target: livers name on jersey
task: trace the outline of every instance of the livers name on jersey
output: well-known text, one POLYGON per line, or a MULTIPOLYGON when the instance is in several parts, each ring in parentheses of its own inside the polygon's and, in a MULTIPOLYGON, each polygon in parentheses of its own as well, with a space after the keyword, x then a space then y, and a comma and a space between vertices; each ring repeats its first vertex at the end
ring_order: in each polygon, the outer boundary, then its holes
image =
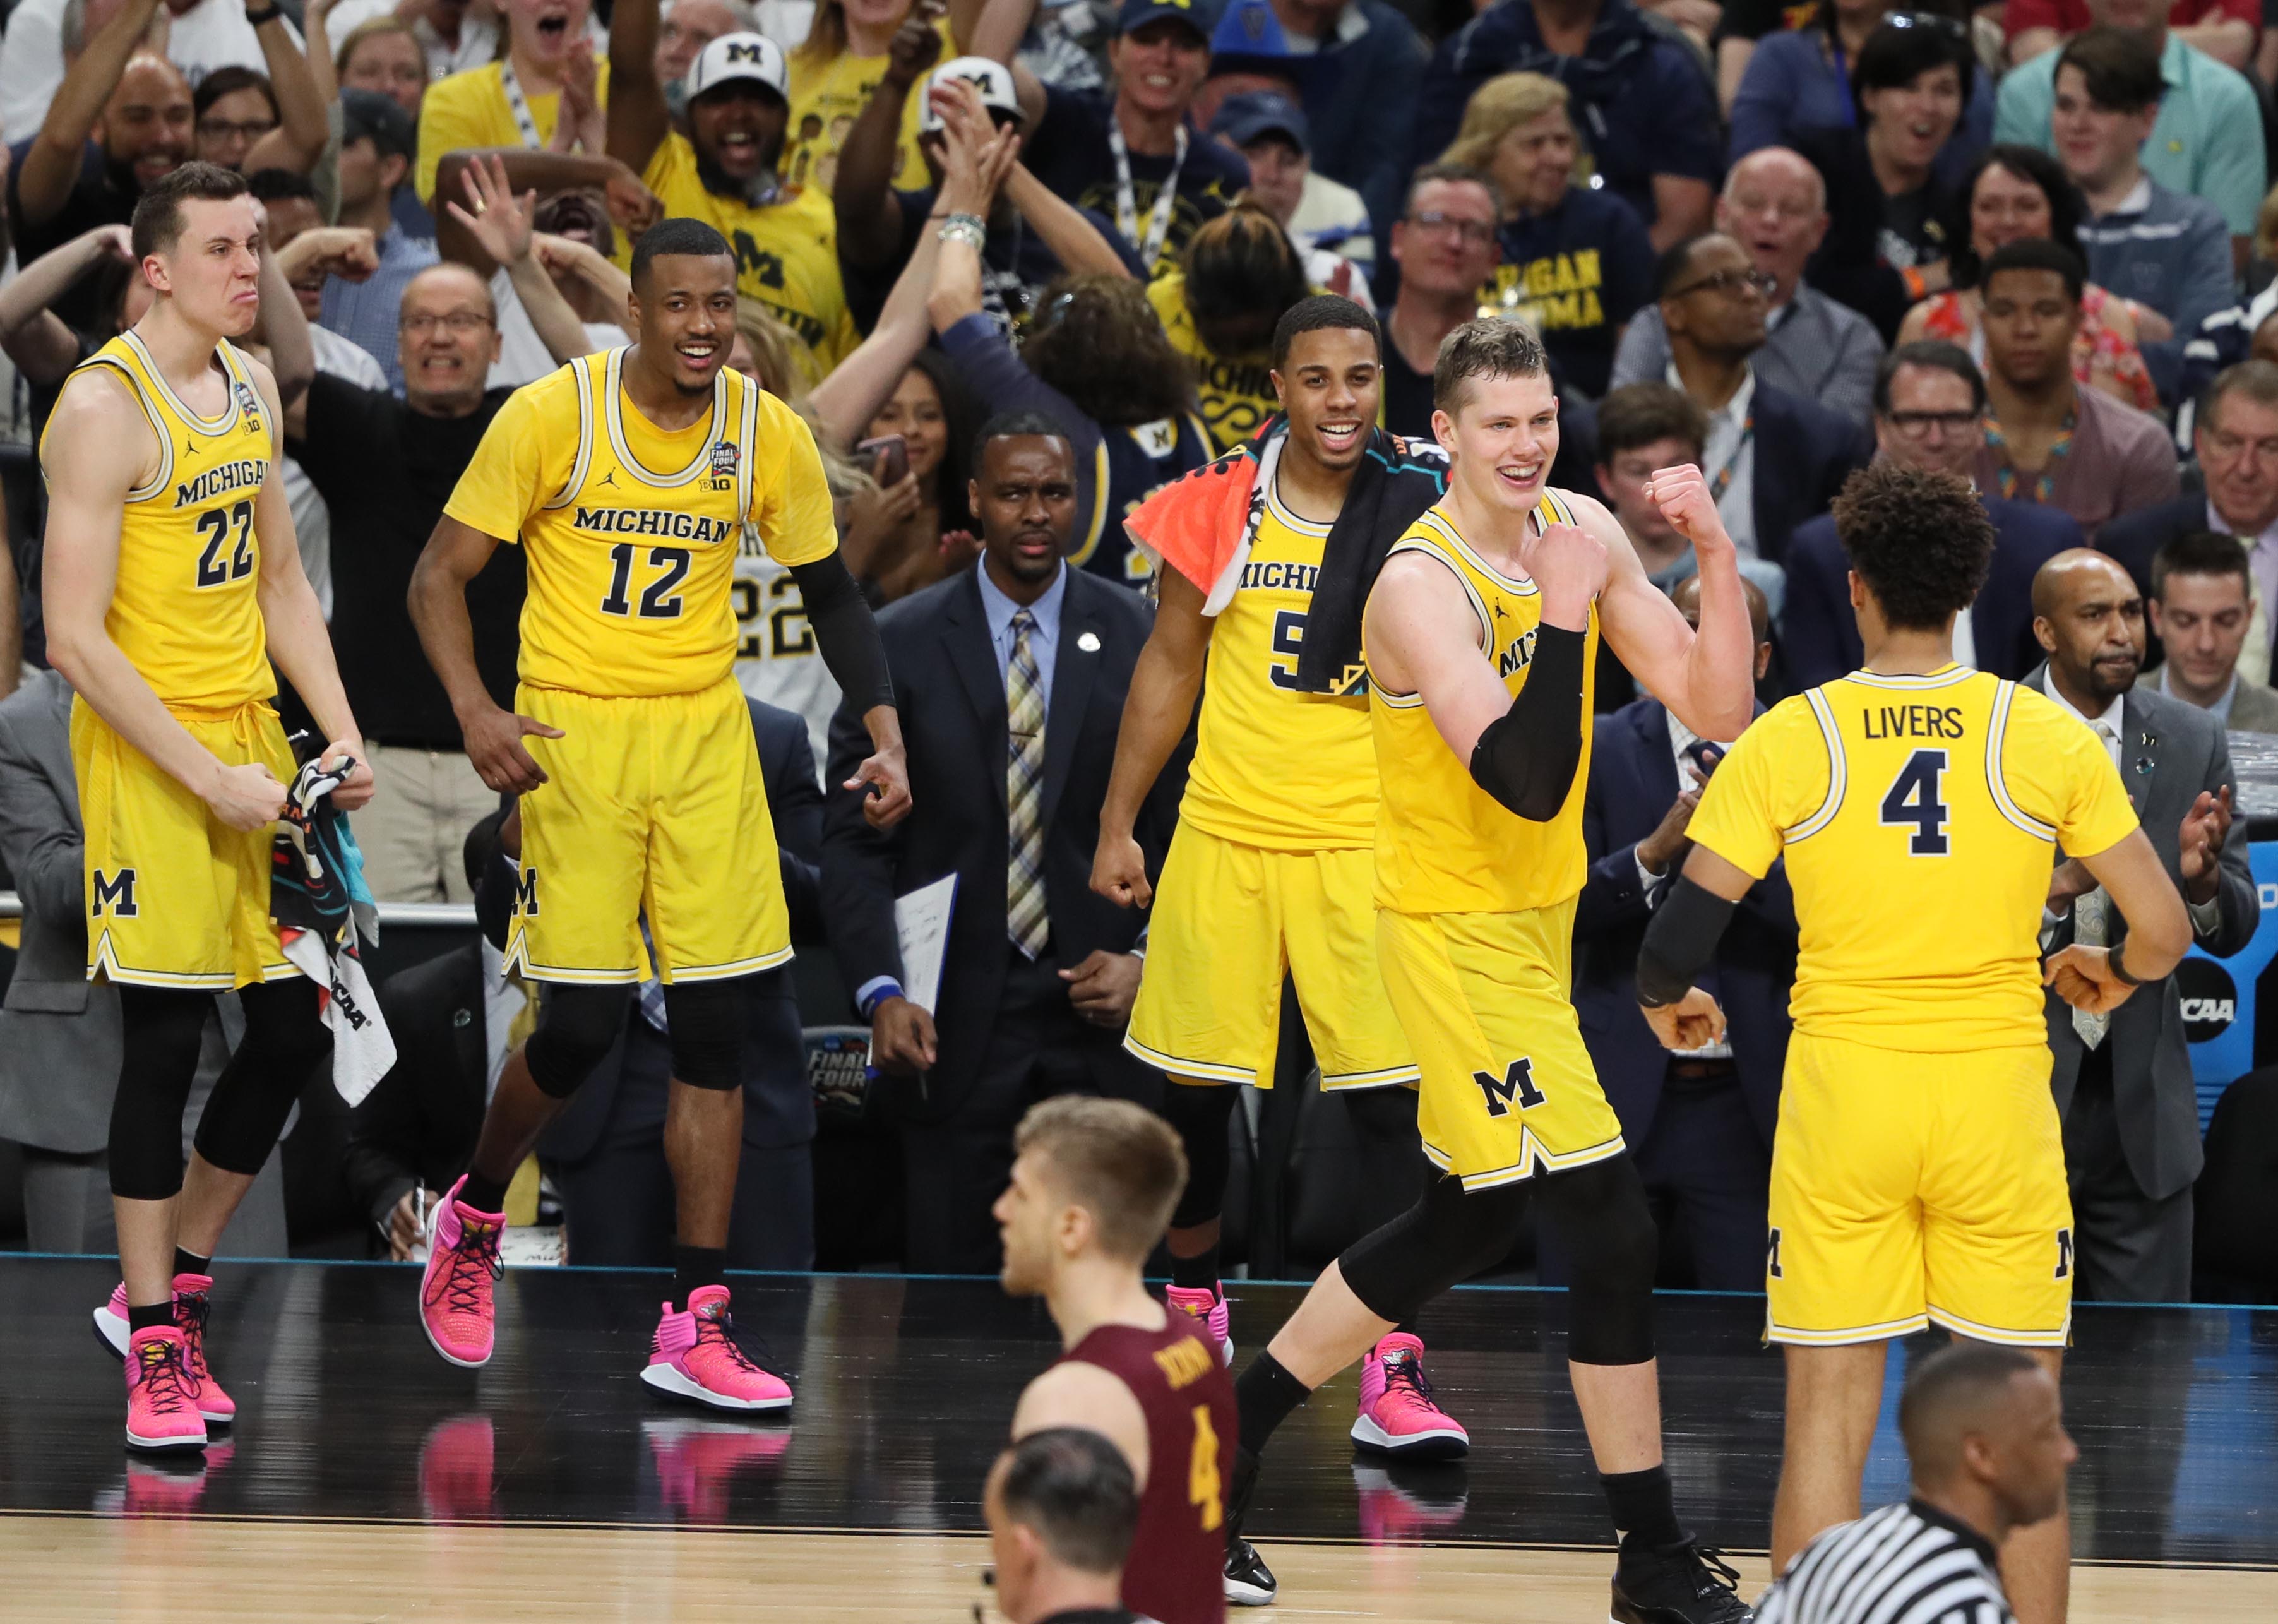
POLYGON ((1863 708, 1861 716, 1862 737, 1867 739, 1915 738, 1960 739, 1966 737, 1960 708, 1916 704, 1900 706, 1877 706, 1863 708))
POLYGON ((243 459, 223 463, 177 486, 172 505, 177 509, 206 502, 218 495, 237 490, 259 488, 269 464, 262 459, 243 459))
POLYGON ((575 509, 574 527, 600 533, 657 536, 711 545, 722 542, 737 532, 738 525, 730 521, 678 511, 640 508, 591 508, 580 505, 575 509))

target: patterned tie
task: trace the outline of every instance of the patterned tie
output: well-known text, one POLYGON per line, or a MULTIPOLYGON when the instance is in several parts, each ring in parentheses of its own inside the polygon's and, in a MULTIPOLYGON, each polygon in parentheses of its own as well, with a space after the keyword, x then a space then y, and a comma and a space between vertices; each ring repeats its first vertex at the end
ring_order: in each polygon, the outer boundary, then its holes
MULTIPOLYGON (((2074 913, 2074 941, 2083 946, 2106 946, 2109 942, 2110 899, 2100 886, 2075 899, 2074 913)), ((2108 1032, 2110 1016, 2075 1008, 2070 1012, 2075 1030, 2087 1049, 2093 1050, 2100 1045, 2108 1032)), ((2106 724, 2098 720, 2091 725, 2108 751, 2114 736, 2106 724)))
POLYGON ((1043 868, 1043 843, 1041 813, 1041 792, 1044 762, 1046 714, 1041 682, 1029 637, 1036 624, 1034 616, 1023 608, 1013 618, 1014 640, 1007 676, 1009 745, 1007 771, 1008 843, 1008 938, 1028 959, 1035 960, 1046 946, 1048 929, 1043 868))

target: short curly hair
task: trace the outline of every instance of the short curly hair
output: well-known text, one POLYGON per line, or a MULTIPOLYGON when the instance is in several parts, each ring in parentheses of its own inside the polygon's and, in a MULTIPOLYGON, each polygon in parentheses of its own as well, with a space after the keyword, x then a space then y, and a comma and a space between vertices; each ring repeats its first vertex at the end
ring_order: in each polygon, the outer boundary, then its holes
POLYGON ((1893 630, 1938 630, 1971 604, 1988 575, 1995 536, 1990 517, 1971 486, 1959 475, 1906 466, 1886 460, 1853 473, 1832 506, 1837 532, 1854 570, 1877 601, 1884 620, 1893 630))

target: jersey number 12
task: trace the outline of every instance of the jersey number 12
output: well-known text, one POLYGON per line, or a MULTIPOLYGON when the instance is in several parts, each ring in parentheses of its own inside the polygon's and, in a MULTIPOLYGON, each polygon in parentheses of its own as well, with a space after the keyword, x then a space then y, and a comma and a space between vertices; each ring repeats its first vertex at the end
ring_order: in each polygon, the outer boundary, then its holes
MULTIPOLYGON (((689 549, 664 547, 648 548, 648 568, 660 571, 643 590, 638 600, 638 616, 646 618, 673 618, 680 617, 684 604, 675 592, 688 573, 692 556, 689 549)), ((610 548, 614 569, 610 589, 600 605, 603 614, 624 617, 635 612, 629 597, 637 548, 632 542, 619 542, 610 548)))
POLYGON ((1942 797, 1942 779, 1947 767, 1947 755, 1944 749, 1919 749, 1910 756, 1889 788, 1880 806, 1880 822, 1885 825, 1912 826, 1907 852, 1913 855, 1945 855, 1950 851, 1946 828, 1951 814, 1942 797))

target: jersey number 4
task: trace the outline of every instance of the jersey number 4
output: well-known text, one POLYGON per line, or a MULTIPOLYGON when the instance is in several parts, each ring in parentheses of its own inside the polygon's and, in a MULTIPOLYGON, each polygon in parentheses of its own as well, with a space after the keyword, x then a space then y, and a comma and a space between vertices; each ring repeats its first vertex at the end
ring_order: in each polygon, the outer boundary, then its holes
POLYGON ((1208 1532, 1219 1528, 1223 1521, 1223 1493, 1219 1459, 1219 1443, 1206 1405, 1196 1405, 1191 1411, 1193 1442, 1189 1467, 1189 1502, 1198 1509, 1202 1531, 1208 1532))
POLYGON ((1915 750, 1900 771, 1881 802, 1880 821, 1884 825, 1912 826, 1907 852, 1914 855, 1945 855, 1950 851, 1946 826, 1952 815, 1942 796, 1942 781, 1947 767, 1947 753, 1942 749, 1915 750))
POLYGON ((206 540, 198 557, 195 585, 201 589, 248 578, 255 571, 255 560, 251 543, 255 507, 250 500, 238 502, 226 509, 218 508, 200 514, 195 520, 197 531, 206 540), (234 546, 224 555, 233 525, 235 536, 234 546))
MULTIPOLYGON (((682 614, 683 601, 675 593, 690 571, 692 555, 688 549, 665 547, 648 548, 647 567, 659 572, 641 592, 637 614, 643 618, 677 618, 682 614)), ((611 587, 600 606, 603 614, 624 617, 636 612, 629 596, 638 547, 630 542, 619 542, 610 548, 614 569, 611 587)))

